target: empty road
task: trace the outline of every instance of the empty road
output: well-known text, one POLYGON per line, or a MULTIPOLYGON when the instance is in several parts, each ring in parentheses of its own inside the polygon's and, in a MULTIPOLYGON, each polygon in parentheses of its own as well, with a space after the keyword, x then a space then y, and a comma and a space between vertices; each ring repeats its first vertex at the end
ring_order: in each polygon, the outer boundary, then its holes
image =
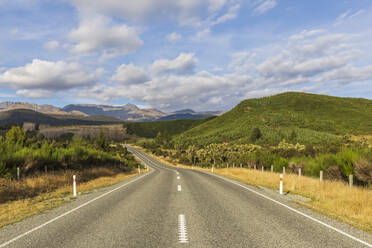
POLYGON ((249 187, 203 172, 169 167, 135 148, 128 149, 151 168, 150 172, 141 176, 99 191, 80 196, 73 202, 59 208, 0 229, 0 247, 140 247, 307 247, 371 247, 371 236, 348 226, 302 209, 300 214, 285 205, 294 206, 281 197, 272 195, 259 188, 249 187), (308 217, 301 214, 304 210, 308 217))

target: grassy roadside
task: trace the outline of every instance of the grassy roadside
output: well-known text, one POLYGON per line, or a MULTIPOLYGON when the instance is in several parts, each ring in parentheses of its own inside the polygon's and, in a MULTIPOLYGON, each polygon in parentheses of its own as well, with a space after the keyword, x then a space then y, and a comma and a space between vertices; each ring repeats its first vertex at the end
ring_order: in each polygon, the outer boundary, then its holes
MULTIPOLYGON (((284 190, 293 194, 297 194, 312 199, 309 202, 300 204, 315 211, 341 221, 372 234, 372 190, 356 186, 351 189, 346 183, 339 181, 330 181, 326 180, 322 182, 315 178, 293 175, 295 174, 286 174, 284 178, 284 190)), ((279 174, 275 173, 265 172, 243 168, 228 168, 216 169, 215 167, 214 172, 219 175, 224 176, 254 186, 264 186, 273 189, 278 190, 279 180, 279 174)), ((182 168, 190 169, 192 167, 172 162, 168 159, 162 158, 152 155, 154 157, 171 166, 182 168)), ((211 171, 211 170, 194 166, 194 169, 211 171)))
MULTIPOLYGON (((29 191, 36 190, 43 187, 46 192, 38 192, 36 196, 24 198, 26 199, 9 201, 0 204, 0 227, 2 227, 22 220, 33 215, 61 206, 63 204, 73 200, 72 193, 72 174, 76 174, 70 170, 69 172, 64 172, 45 175, 40 175, 32 178, 28 178, 16 184, 13 183, 12 190, 20 190, 28 189, 29 191), (52 189, 48 189, 48 187, 53 187, 52 189)), ((109 186, 128 179, 137 175, 136 171, 128 172, 119 172, 113 169, 105 168, 94 168, 78 173, 77 180, 77 188, 78 194, 100 188, 109 186), (81 175, 80 179, 85 176, 85 182, 79 183, 79 174, 81 175)), ((2 185, 1 190, 5 189, 7 185, 2 185)))

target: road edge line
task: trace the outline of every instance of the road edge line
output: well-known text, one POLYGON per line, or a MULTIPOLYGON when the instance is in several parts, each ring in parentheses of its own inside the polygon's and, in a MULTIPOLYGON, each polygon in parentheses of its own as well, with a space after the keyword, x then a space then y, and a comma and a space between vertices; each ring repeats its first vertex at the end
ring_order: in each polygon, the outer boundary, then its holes
POLYGON ((4 247, 24 237, 33 232, 38 230, 51 223, 55 222, 55 221, 76 211, 103 197, 108 195, 126 186, 143 178, 146 176, 151 174, 154 170, 150 172, 142 175, 128 182, 101 195, 86 202, 81 205, 70 210, 46 222, 40 225, 35 227, 30 230, 23 233, 17 236, 12 239, 1 244, 0 243, 0 248, 4 247))

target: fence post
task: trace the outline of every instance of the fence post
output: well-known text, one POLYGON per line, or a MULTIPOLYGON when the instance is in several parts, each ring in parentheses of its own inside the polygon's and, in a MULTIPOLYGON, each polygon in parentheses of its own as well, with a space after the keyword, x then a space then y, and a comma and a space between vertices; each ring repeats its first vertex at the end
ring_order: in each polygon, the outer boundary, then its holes
POLYGON ((285 175, 285 167, 283 167, 283 175, 285 175))
POLYGON ((271 167, 271 173, 273 173, 273 169, 274 169, 272 164, 271 167))
POLYGON ((352 188, 353 186, 353 176, 351 173, 349 176, 349 187, 352 188))
POLYGON ((283 174, 280 174, 280 195, 284 194, 283 193, 283 174))
POLYGON ((47 171, 47 166, 45 166, 44 170, 45 168, 45 173, 47 173, 48 169, 47 171))
POLYGON ((76 175, 73 175, 73 196, 76 197, 77 196, 76 185, 76 175))
POLYGON ((323 171, 321 169, 320 174, 320 180, 322 183, 323 179, 323 171))
POLYGON ((300 178, 302 175, 301 167, 300 169, 299 167, 298 174, 300 178))

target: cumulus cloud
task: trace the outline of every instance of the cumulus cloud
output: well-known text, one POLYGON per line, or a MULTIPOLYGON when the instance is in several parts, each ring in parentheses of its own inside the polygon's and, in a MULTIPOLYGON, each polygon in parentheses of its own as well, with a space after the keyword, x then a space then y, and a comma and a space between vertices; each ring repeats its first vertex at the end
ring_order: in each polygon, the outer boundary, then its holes
POLYGON ((82 92, 82 96, 88 96, 105 101, 117 98, 122 98, 145 103, 154 107, 166 110, 173 110, 186 107, 198 110, 209 109, 227 109, 234 106, 240 101, 247 98, 267 96, 290 90, 317 92, 322 86, 332 84, 349 84, 363 81, 372 80, 372 66, 357 66, 353 64, 360 54, 353 44, 353 36, 340 33, 331 33, 326 30, 305 30, 289 37, 285 41, 246 51, 239 51, 231 55, 231 61, 222 70, 218 69, 216 73, 205 71, 197 71, 196 64, 197 59, 194 54, 182 53, 174 59, 160 59, 156 60, 146 68, 139 68, 132 65, 119 67, 114 77, 116 84, 108 86, 97 86, 87 91, 82 92), (141 80, 133 79, 126 81, 130 76, 136 74, 141 80), (144 79, 146 74, 148 78, 144 79))
POLYGON ((129 85, 134 84, 138 84, 143 83, 149 80, 147 74, 143 68, 139 67, 137 67, 131 64, 127 65, 124 64, 117 68, 115 75, 112 78, 112 80, 120 83, 123 84, 129 85))
POLYGON ((18 89, 17 93, 21 95, 33 97, 45 96, 48 93, 56 91, 72 89, 73 88, 86 86, 95 83, 102 74, 102 70, 98 70, 94 73, 91 73, 77 63, 67 63, 63 61, 57 61, 57 62, 34 59, 32 62, 20 67, 11 68, 0 74, 0 84, 4 84, 10 87, 18 89))
POLYGON ((86 54, 103 52, 104 56, 112 56, 129 54, 139 49, 143 45, 143 41, 139 37, 135 29, 126 25, 111 25, 108 19, 100 16, 96 17, 83 18, 78 28, 71 31, 68 38, 75 43, 71 49, 72 52, 86 54))
POLYGON ((240 78, 237 81, 234 75, 217 76, 208 72, 203 71, 192 75, 178 75, 160 76, 154 77, 149 81, 142 84, 130 85, 120 85, 104 87, 105 86, 98 86, 86 92, 82 92, 82 97, 93 96, 103 101, 107 101, 116 98, 123 98, 143 102, 155 107, 168 110, 173 110, 189 106, 197 110, 206 109, 218 109, 231 107, 232 103, 236 103, 240 93, 236 93, 241 91, 243 86, 249 78, 240 78), (223 99, 223 101, 218 101, 218 99, 223 99))
POLYGON ((154 61, 154 62, 150 67, 150 72, 157 75, 162 74, 189 74, 193 73, 196 66, 197 61, 195 57, 195 54, 191 53, 181 53, 178 57, 172 60, 165 59, 161 59, 154 61))
POLYGON ((174 42, 180 40, 182 37, 183 36, 175 32, 173 32, 166 36, 166 39, 170 42, 174 42))

